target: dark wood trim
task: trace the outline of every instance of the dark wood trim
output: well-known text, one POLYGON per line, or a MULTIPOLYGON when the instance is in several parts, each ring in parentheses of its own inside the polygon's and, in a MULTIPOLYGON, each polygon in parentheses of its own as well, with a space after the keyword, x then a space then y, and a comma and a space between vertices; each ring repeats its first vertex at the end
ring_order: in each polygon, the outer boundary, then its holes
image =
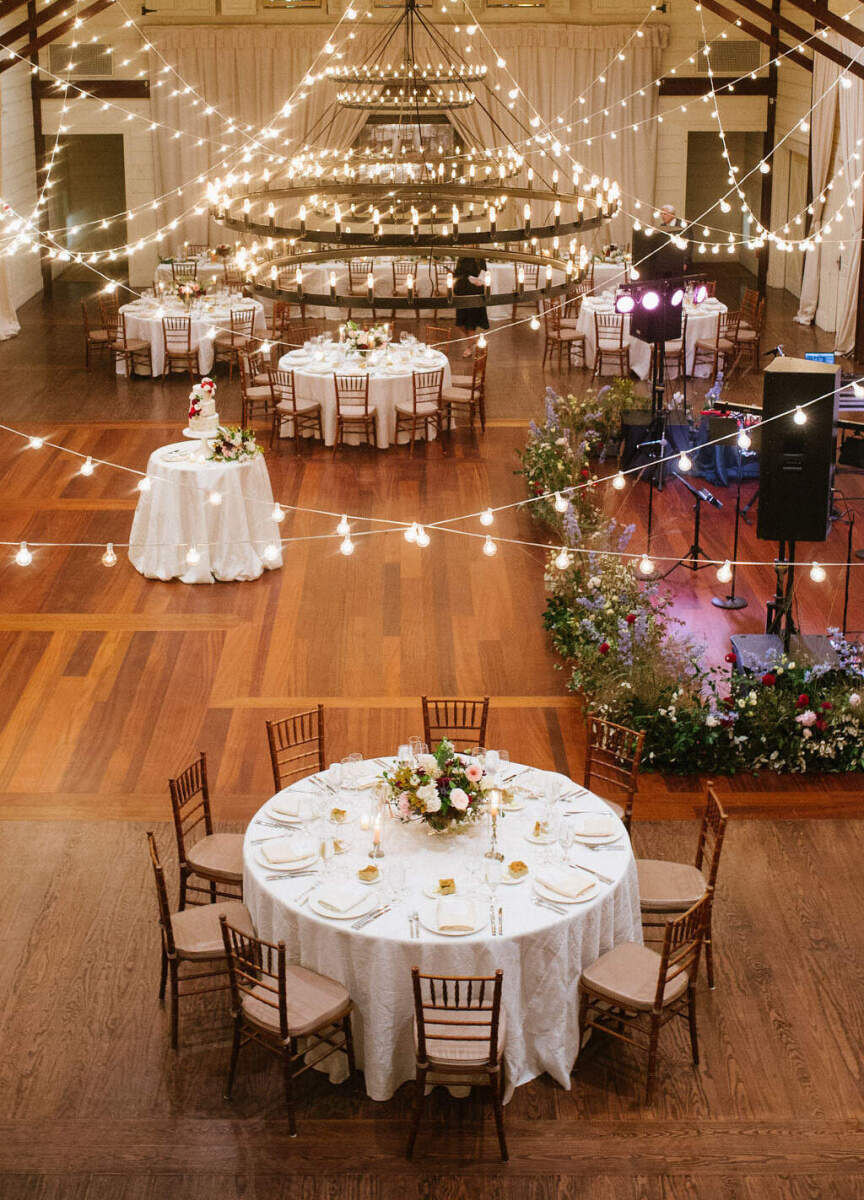
MULTIPOLYGON (((77 20, 85 21, 112 5, 115 0, 94 0, 96 1, 38 37, 31 36, 29 42, 15 52, 22 57, 29 58, 43 46, 51 43, 68 32, 74 27, 77 20)), ((0 64, 0 74, 16 65, 19 60, 6 58, 0 64)), ((39 16, 43 19, 49 9, 45 9, 39 16)), ((8 39, 5 44, 9 44, 8 39)))
MULTIPOLYGON (((771 229, 771 217, 774 171, 771 157, 774 149, 776 122, 778 71, 775 59, 778 53, 780 44, 778 26, 772 23, 769 51, 772 60, 768 73, 770 92, 767 103, 766 125, 763 138, 762 157, 772 163, 772 170, 762 177, 760 203, 760 222, 764 229, 771 229)), ((769 262, 770 242, 766 242, 758 251, 757 274, 757 288, 761 296, 765 295, 769 262)), ((781 0, 772 0, 772 14, 779 13, 781 0)))
MULTIPOLYGON (((109 80, 91 79, 80 79, 69 83, 69 91, 95 100, 114 99, 147 100, 150 96, 150 80, 114 79, 109 80)), ((54 80, 39 79, 34 82, 41 100, 55 100, 61 98, 64 92, 63 88, 58 89, 54 80)))
MULTIPOLYGON (((42 117, 41 100, 36 86, 38 77, 33 75, 30 82, 32 116, 37 193, 44 183, 44 178, 48 160, 46 153, 42 117)), ((40 250, 40 264, 43 300, 53 299, 53 270, 47 247, 43 246, 40 250)), ((38 19, 36 4, 36 0, 27 0, 27 10, 29 26, 29 34, 31 41, 35 39, 38 19)), ((38 214, 38 225, 41 232, 47 230, 49 225, 47 206, 42 206, 38 214)), ((34 50, 29 57, 31 65, 38 65, 38 51, 34 50)))
MULTIPOLYGON (((2 39, 4 46, 11 47, 13 43, 22 37, 26 37, 29 42, 33 40, 39 27, 56 17, 62 16, 68 12, 69 6, 68 0, 55 0, 53 2, 36 13, 32 20, 29 13, 29 4, 27 5, 28 15, 25 20, 3 32, 2 39)), ((29 52, 25 50, 21 54, 29 52)))
MULTIPOLYGON (((773 44, 771 35, 760 27, 747 20, 718 0, 702 0, 702 6, 732 24, 737 26, 743 31, 769 47, 773 44)), ((774 53, 783 52, 789 61, 793 62, 812 73, 813 69, 812 60, 783 42, 778 42, 778 50, 774 53)))
POLYGON ((792 6, 800 9, 816 19, 817 29, 821 25, 835 30, 859 46, 864 46, 864 32, 856 27, 847 20, 829 11, 827 5, 813 2, 815 0, 788 0, 792 6))
POLYGON ((24 10, 25 6, 25 0, 0 0, 0 21, 19 9, 24 10))
MULTIPOLYGON (((710 93, 710 83, 706 76, 667 76, 661 80, 658 95, 671 97, 700 96, 710 93)), ((754 80, 748 77, 742 79, 714 76, 715 91, 738 96, 766 96, 770 94, 770 86, 766 78, 758 77, 754 80), (730 85, 734 85, 734 91, 730 93, 726 92, 730 85)))
MULTIPOLYGON (((746 3, 746 11, 751 15, 756 16, 767 22, 773 28, 774 26, 802 42, 812 39, 812 32, 774 11, 774 7, 769 8, 758 0, 737 0, 738 3, 746 3)), ((817 38, 809 42, 812 53, 819 54, 830 59, 850 73, 864 80, 864 67, 821 39, 817 38)))

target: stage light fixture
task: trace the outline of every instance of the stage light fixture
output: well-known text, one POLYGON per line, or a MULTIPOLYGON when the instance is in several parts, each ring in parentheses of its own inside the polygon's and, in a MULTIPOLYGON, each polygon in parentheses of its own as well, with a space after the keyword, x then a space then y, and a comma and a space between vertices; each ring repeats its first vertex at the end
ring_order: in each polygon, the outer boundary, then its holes
POLYGON ((635 305, 633 297, 628 294, 622 294, 617 297, 615 304, 616 311, 620 314, 626 314, 632 311, 635 305))
POLYGON ((647 290, 641 298, 641 304, 646 310, 651 311, 655 310, 658 306, 660 302, 660 297, 658 293, 652 290, 647 290))
POLYGON ((670 303, 673 307, 677 307, 682 304, 684 297, 684 290, 681 288, 676 288, 670 299, 670 303))
POLYGON ((693 298, 695 304, 701 304, 707 297, 707 288, 704 284, 700 284, 695 288, 693 298))

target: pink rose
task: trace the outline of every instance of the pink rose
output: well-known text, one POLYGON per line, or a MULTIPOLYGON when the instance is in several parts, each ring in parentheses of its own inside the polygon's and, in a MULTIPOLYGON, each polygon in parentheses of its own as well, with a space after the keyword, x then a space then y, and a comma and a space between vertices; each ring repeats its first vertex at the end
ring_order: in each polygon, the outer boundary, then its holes
POLYGON ((398 811, 401 818, 406 819, 410 817, 411 813, 411 808, 410 799, 407 793, 404 792, 400 794, 398 801, 398 811))
POLYGON ((465 811, 469 803, 469 798, 466 792, 462 789, 457 787, 452 790, 449 797, 451 805, 459 811, 465 811))
POLYGON ((465 771, 465 775, 469 781, 476 784, 481 780, 483 773, 483 769, 477 764, 472 763, 468 765, 465 771))
POLYGON ((817 714, 813 711, 809 709, 795 717, 795 721, 805 727, 811 726, 817 722, 817 714))

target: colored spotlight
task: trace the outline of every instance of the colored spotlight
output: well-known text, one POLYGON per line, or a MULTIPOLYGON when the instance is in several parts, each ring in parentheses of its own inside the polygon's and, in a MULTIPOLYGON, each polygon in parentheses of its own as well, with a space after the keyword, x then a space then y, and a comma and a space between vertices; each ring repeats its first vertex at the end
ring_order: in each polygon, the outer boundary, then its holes
POLYGON ((677 307, 682 304, 684 296, 684 290, 678 287, 672 294, 670 301, 672 307, 677 307))
POLYGON ((660 302, 660 298, 659 294, 652 290, 645 292, 641 299, 641 303, 644 308, 649 311, 655 310, 658 306, 660 302))
POLYGON ((616 311, 620 314, 630 313, 634 308, 635 304, 632 296, 628 294, 624 294, 617 297, 615 304, 616 311))
POLYGON ((703 284, 696 286, 694 297, 694 301, 697 305, 701 303, 707 298, 707 287, 703 284))

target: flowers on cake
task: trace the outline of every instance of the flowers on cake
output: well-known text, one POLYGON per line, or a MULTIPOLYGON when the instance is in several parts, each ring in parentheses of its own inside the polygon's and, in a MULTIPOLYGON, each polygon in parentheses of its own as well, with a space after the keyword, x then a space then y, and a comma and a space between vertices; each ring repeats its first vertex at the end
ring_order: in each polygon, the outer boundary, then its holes
POLYGON ((254 431, 237 426, 220 426, 210 444, 211 448, 210 461, 229 462, 237 462, 254 458, 261 452, 256 441, 254 431))
POLYGON ((451 742, 444 739, 433 754, 424 754, 411 761, 401 762, 383 772, 384 783, 395 815, 404 821, 422 820, 438 831, 458 826, 466 826, 483 812, 488 778, 478 763, 467 760, 456 752, 451 742))
POLYGON ((367 352, 376 348, 387 346, 390 340, 390 329, 388 324, 384 323, 365 328, 359 326, 353 320, 349 320, 342 326, 343 342, 348 351, 367 352))
POLYGON ((200 382, 193 385, 189 395, 189 419, 202 416, 215 411, 215 401, 216 385, 213 379, 209 377, 203 377, 200 382))

